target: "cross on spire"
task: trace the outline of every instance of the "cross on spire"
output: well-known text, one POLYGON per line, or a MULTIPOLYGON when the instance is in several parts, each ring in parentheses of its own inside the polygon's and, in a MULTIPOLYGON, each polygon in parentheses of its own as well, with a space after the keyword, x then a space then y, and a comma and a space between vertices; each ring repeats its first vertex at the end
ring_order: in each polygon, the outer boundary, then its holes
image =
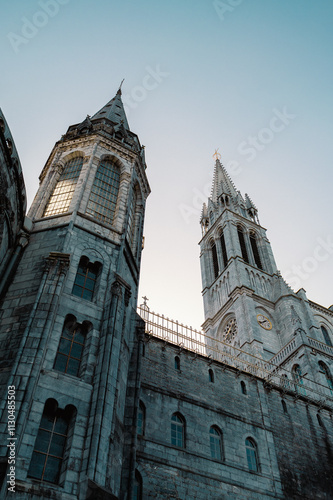
POLYGON ((142 297, 144 301, 144 304, 142 305, 147 306, 147 302, 149 299, 145 296, 142 297))
POLYGON ((221 155, 222 154, 218 153, 219 148, 218 147, 215 151, 215 154, 214 152, 213 157, 216 159, 214 160, 219 160, 221 159, 221 155))

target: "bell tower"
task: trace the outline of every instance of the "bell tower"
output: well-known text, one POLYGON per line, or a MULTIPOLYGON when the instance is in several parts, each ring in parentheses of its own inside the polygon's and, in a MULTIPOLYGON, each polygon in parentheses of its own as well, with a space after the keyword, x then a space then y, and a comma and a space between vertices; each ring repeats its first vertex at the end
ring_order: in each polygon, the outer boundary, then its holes
MULTIPOLYGON (((24 492, 36 492, 41 499, 47 489, 54 498, 117 498, 120 494, 123 459, 126 397, 130 375, 134 371, 141 321, 136 314, 137 296, 142 248, 145 205, 150 189, 147 177, 144 150, 137 135, 130 130, 119 89, 115 96, 97 113, 70 127, 55 145, 40 175, 40 186, 28 214, 32 222, 29 241, 12 282, 0 306, 1 374, 0 378, 2 394, 1 423, 4 436, 1 456, 3 464, 7 464, 7 423, 6 392, 8 386, 14 387, 16 400, 16 492, 24 497, 24 492)), ((8 486, 4 481, 1 498, 5 498, 8 486)))
POLYGON ((211 196, 203 207, 201 218, 202 238, 200 242, 204 309, 205 319, 203 327, 207 335, 266 359, 270 359, 281 347, 281 328, 280 321, 275 320, 276 311, 275 304, 277 299, 295 295, 279 274, 265 228, 260 225, 257 207, 246 193, 244 198, 237 189, 222 164, 217 153, 211 196))

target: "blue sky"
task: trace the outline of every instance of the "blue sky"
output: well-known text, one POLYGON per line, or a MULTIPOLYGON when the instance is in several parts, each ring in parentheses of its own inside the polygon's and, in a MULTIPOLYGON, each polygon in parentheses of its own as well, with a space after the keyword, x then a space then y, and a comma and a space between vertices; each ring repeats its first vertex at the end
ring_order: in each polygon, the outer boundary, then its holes
POLYGON ((13 134, 21 159, 30 204, 38 187, 38 176, 54 144, 69 126, 96 112, 113 96, 124 77, 123 96, 132 105, 128 106, 128 123, 146 147, 147 171, 152 190, 147 205, 140 294, 148 296, 153 310, 198 328, 203 320, 198 242, 201 236, 199 222, 200 206, 209 193, 214 164, 212 156, 217 147, 238 189, 249 194, 258 207, 261 224, 267 228, 279 269, 296 289, 303 286, 309 298, 328 307, 333 303, 333 295, 329 281, 333 273, 333 233, 331 219, 333 141, 332 136, 332 91, 333 3, 328 0, 222 0, 218 2, 199 0, 168 1, 58 0, 33 1, 14 0, 3 2, 0 22, 2 55, 1 105, 13 134), (283 114, 285 123, 274 120, 283 114), (152 88, 145 88, 147 80, 152 88))

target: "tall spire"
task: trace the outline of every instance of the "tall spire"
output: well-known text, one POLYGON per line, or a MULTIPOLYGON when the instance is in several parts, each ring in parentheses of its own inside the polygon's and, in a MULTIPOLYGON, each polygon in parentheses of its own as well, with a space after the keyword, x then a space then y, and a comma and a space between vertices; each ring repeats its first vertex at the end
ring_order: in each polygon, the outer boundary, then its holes
POLYGON ((218 199, 221 194, 228 194, 229 196, 237 198, 237 191, 232 181, 227 172, 221 163, 219 158, 216 158, 214 174, 213 180, 212 193, 211 197, 213 202, 216 203, 218 199))
POLYGON ((125 111, 123 103, 121 97, 122 94, 121 89, 122 81, 116 94, 108 103, 95 114, 92 116, 91 120, 102 118, 106 118, 114 123, 121 125, 127 130, 130 130, 125 111))

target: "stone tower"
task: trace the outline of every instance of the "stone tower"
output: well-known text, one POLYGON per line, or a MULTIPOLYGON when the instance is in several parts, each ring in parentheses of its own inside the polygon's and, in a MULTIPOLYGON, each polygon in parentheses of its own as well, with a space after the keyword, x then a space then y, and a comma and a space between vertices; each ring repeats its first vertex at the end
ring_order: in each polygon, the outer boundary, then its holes
MULTIPOLYGON (((82 123, 71 126, 54 147, 40 176, 40 186, 29 213, 32 224, 29 239, 16 273, 1 304, 0 338, 2 346, 1 371, 1 431, 5 437, 1 454, 4 471, 7 464, 7 387, 11 387, 16 396, 15 459, 16 498, 116 498, 120 493, 125 435, 124 429, 129 389, 129 374, 137 356, 136 341, 142 324, 135 311, 142 249, 145 203, 150 190, 147 178, 144 151, 137 136, 129 128, 119 89, 115 97, 92 117, 87 116, 82 123)), ((2 487, 1 498, 6 498, 8 475, 2 487)))
POLYGON ((256 360, 270 361, 276 373, 303 383, 306 378, 306 384, 313 389, 316 382, 323 385, 321 392, 327 396, 332 396, 327 380, 332 366, 333 354, 331 334, 332 311, 309 302, 303 289, 295 293, 284 280, 277 268, 265 228, 260 225, 257 208, 248 195, 242 196, 235 186, 218 157, 215 166, 211 196, 203 207, 201 218, 202 238, 200 242, 201 254, 201 264, 205 321, 203 325, 204 332, 212 339, 208 346, 216 346, 215 340, 236 349, 233 355, 240 356, 240 351, 251 354, 256 360), (313 353, 318 349, 318 353, 325 353, 325 358, 316 359, 313 353), (324 363, 327 368, 327 375, 322 369, 318 371, 318 363, 324 363))

